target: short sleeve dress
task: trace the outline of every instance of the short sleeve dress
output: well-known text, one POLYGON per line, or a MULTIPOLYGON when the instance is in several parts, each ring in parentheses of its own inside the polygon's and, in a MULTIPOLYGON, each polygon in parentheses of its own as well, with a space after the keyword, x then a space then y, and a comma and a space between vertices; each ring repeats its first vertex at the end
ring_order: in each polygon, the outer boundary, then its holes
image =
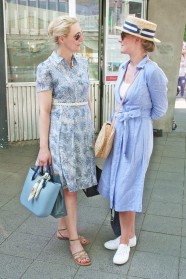
POLYGON ((96 169, 94 153, 94 130, 89 106, 87 102, 89 85, 88 64, 86 59, 75 54, 72 59, 73 66, 70 68, 65 59, 61 57, 54 51, 47 60, 38 65, 37 70, 36 91, 39 92, 47 90, 52 90, 53 103, 59 103, 56 105, 52 105, 51 112, 49 136, 49 146, 52 158, 52 165, 54 172, 60 176, 63 187, 68 187, 70 192, 75 192, 81 189, 85 189, 97 184, 96 175, 96 169))

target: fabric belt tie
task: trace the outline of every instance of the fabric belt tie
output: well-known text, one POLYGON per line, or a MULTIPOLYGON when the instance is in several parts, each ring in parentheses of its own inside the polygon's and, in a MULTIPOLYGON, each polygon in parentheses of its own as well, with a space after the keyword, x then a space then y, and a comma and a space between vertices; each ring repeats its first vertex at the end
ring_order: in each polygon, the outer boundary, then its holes
MULTIPOLYGON (((121 122, 123 122, 124 129, 123 130, 123 150, 122 150, 124 154, 126 154, 126 150, 129 134, 129 127, 128 123, 129 119, 140 118, 146 117, 150 117, 150 112, 148 111, 142 111, 139 109, 135 109, 128 112, 122 112, 124 111, 119 112, 118 116, 118 120, 121 122)), ((138 132, 137 130, 136 132, 138 132)))
POLYGON ((59 106, 79 106, 86 105, 89 103, 87 102, 80 102, 68 103, 54 102, 53 101, 52 105, 59 106))

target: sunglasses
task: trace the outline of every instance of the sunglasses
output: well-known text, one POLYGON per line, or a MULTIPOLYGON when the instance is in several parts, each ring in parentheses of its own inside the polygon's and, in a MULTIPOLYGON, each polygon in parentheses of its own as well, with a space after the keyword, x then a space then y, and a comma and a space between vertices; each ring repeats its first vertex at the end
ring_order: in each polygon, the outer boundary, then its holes
POLYGON ((126 36, 126 33, 125 32, 121 32, 121 37, 122 41, 126 36))
POLYGON ((79 40, 82 35, 83 37, 83 32, 81 32, 83 31, 79 32, 74 35, 74 38, 77 42, 79 40))

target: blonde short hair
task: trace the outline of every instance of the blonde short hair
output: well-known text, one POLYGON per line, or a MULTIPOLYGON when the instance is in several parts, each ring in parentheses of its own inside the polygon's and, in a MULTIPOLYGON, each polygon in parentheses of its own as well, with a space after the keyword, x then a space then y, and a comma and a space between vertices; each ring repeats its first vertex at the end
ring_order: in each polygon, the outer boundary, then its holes
POLYGON ((48 29, 48 34, 52 39, 55 44, 58 45, 58 37, 60 36, 64 36, 64 37, 68 36, 68 35, 70 31, 70 27, 74 24, 78 22, 78 21, 75 17, 65 16, 59 16, 53 21, 49 24, 48 29))

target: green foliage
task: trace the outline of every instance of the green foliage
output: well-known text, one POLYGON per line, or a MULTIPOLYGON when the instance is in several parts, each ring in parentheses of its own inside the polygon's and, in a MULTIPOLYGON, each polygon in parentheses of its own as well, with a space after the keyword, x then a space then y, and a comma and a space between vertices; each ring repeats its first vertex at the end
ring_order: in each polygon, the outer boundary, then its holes
POLYGON ((185 27, 184 36, 184 40, 186 43, 186 24, 185 27))

